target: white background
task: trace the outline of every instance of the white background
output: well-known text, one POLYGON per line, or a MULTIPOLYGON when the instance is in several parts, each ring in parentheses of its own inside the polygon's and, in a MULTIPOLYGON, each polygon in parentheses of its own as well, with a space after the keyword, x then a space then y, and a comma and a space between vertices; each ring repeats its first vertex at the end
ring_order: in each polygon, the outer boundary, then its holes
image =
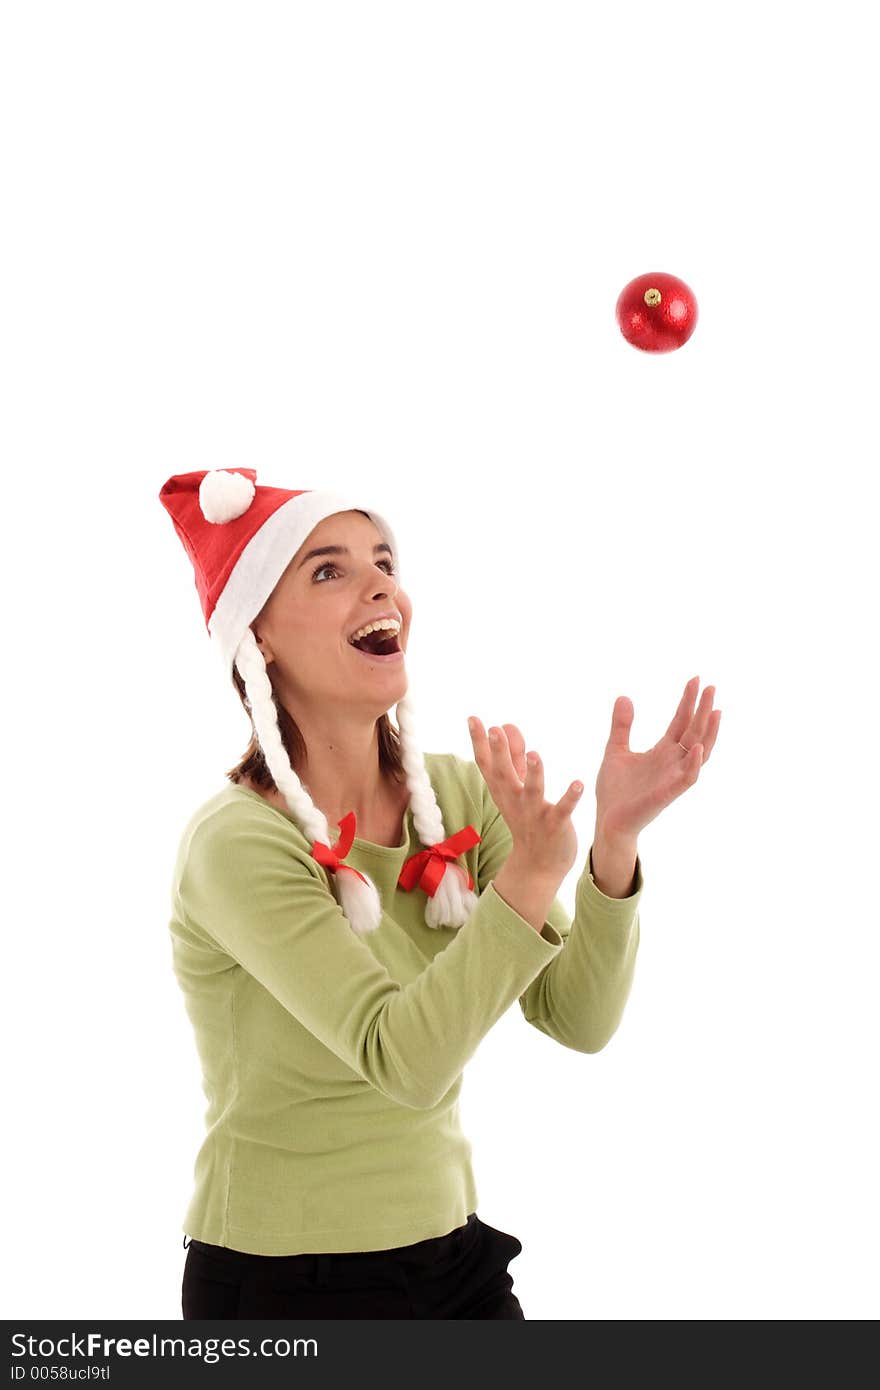
POLYGON ((415 616, 407 663, 423 749, 471 754, 466 715, 518 723, 546 762, 548 795, 582 777, 578 861, 559 893, 569 912, 593 830, 595 781, 618 694, 634 700, 633 748, 647 748, 663 734, 687 680, 697 673, 723 711, 718 743, 698 782, 642 833, 642 942, 635 985, 619 1032, 599 1055, 572 1054, 528 1026, 514 1004, 468 1064, 462 1101, 485 1221, 517 1234, 525 1247, 510 1269, 527 1319, 860 1319, 877 1317, 876 571, 877 373, 876 56, 864 3, 700 5, 529 3, 152 3, 6 6, 0 38, 2 183, 6 844, 5 1316, 35 1318, 179 1318, 185 1209, 205 1110, 194 1042, 170 963, 170 875, 181 828, 247 747, 247 716, 218 673, 187 558, 157 494, 173 472, 250 465, 264 484, 349 491, 392 520, 415 616), (623 285, 652 269, 683 277, 699 299, 698 329, 679 352, 646 355, 623 341, 613 311, 623 285))

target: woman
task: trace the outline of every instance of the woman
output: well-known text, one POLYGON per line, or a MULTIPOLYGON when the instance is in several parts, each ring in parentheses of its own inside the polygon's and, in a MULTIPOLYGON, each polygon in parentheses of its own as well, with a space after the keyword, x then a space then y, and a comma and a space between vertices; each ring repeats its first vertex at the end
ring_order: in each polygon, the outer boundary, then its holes
POLYGON ((159 495, 192 562, 206 625, 252 721, 252 743, 225 787, 197 810, 182 834, 174 875, 171 929, 174 967, 195 1032, 209 1109, 183 1232, 190 1235, 182 1287, 182 1317, 524 1318, 506 1266, 522 1247, 515 1237, 479 1221, 469 1142, 460 1128, 458 1102, 464 1065, 491 1027, 516 999, 527 1022, 573 1051, 597 1053, 615 1032, 629 992, 639 937, 638 830, 696 779, 718 733, 709 686, 695 714, 697 682, 690 681, 667 734, 649 754, 629 752, 632 705, 621 696, 597 784, 597 822, 591 853, 577 886, 573 923, 555 897, 578 852, 571 814, 584 787, 574 782, 555 805, 545 801, 541 765, 514 725, 489 730, 470 720, 475 761, 417 749, 405 664, 413 607, 400 585, 396 542, 386 520, 334 493, 257 486, 254 469, 199 471, 169 478, 159 495))

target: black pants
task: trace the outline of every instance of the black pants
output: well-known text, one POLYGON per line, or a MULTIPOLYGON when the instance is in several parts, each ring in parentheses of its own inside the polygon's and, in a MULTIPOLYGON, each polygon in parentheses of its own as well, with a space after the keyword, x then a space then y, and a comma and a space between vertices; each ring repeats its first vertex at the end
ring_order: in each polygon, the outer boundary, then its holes
POLYGON ((365 1252, 279 1256, 257 1255, 190 1240, 181 1284, 183 1319, 280 1318, 349 1319, 525 1319, 506 1265, 523 1250, 519 1239, 484 1223, 472 1212, 466 1224, 442 1236, 391 1249, 365 1252))

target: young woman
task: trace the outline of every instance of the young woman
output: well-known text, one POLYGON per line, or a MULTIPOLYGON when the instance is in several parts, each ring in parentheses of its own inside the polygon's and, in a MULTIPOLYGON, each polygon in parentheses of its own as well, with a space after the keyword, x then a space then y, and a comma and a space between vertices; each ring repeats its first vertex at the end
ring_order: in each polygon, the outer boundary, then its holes
POLYGON ((223 788, 198 809, 183 830, 173 877, 171 931, 174 968, 194 1030, 207 1100, 206 1134, 195 1161, 195 1188, 181 1229, 190 1236, 181 1287, 183 1318, 524 1318, 507 1265, 523 1249, 517 1238, 478 1219, 475 1181, 458 1107, 463 1068, 489 1029, 516 999, 527 1022, 569 1049, 597 1053, 616 1031, 630 989, 639 937, 639 830, 696 780, 718 733, 710 686, 695 710, 698 681, 690 681, 664 738, 646 755, 629 751, 632 703, 620 697, 597 785, 597 821, 591 852, 577 885, 573 922, 555 897, 578 852, 571 816, 584 787, 574 782, 555 805, 545 800, 541 763, 513 724, 488 729, 471 719, 474 760, 418 750, 405 665, 413 605, 401 587, 396 542, 385 519, 334 493, 257 486, 254 469, 198 471, 169 478, 159 495, 193 564, 206 626, 253 725, 250 746, 223 788))

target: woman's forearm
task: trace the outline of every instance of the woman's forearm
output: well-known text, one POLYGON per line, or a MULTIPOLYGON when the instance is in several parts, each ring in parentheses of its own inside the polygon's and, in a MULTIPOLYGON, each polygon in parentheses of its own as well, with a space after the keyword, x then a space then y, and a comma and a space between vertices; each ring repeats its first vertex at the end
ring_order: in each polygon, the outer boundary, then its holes
POLYGON ((495 889, 506 903, 538 932, 542 932, 548 913, 554 902, 559 885, 553 881, 536 877, 522 861, 517 859, 515 850, 511 852, 493 880, 495 889))
MULTIPOLYGON (((537 931, 541 932, 559 888, 558 883, 537 877, 512 851, 493 880, 496 890, 507 903, 537 931)), ((607 837, 597 825, 590 853, 590 868, 596 887, 609 898, 623 899, 632 895, 638 849, 636 840, 607 837)))
POLYGON ((590 853, 592 875, 597 887, 608 897, 621 899, 631 896, 638 852, 637 841, 630 838, 622 839, 605 836, 597 822, 593 843, 590 853))

